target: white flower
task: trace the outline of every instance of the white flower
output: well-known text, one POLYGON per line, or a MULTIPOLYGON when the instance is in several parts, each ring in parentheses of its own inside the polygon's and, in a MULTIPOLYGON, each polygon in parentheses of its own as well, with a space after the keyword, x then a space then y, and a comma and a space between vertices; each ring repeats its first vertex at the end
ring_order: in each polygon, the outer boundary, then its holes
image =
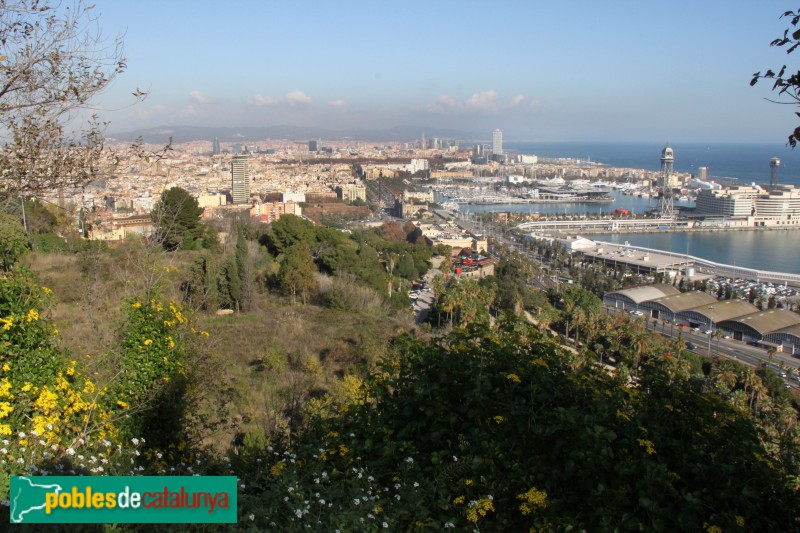
POLYGON ((0 454, 6 455, 8 452, 9 451, 5 448, 1 448, 3 449, 0 449, 0 454))
POLYGON ((23 432, 19 432, 18 436, 19 436, 20 440, 21 439, 26 437, 26 434, 23 432))
POLYGON ((39 436, 39 433, 37 431, 33 430, 31 430, 30 434, 33 436, 39 436))
POLYGON ((75 450, 72 448, 67 448, 66 451, 67 454, 71 456, 75 454, 75 450))
POLYGON ((399 501, 400 501, 401 498, 399 494, 396 494, 395 497, 396 500, 399 501))
POLYGON ((132 442, 134 446, 138 446, 140 442, 139 439, 135 438, 132 438, 131 441, 132 442))
POLYGON ((298 518, 302 518, 303 514, 302 509, 296 509, 295 512, 294 512, 297 517, 298 518))
POLYGON ((455 456, 453 456, 454 463, 455 462, 459 461, 457 460, 459 459, 455 456))
POLYGON ((451 522, 447 522, 444 524, 444 528, 446 529, 450 529, 455 528, 455 525, 451 522))
POLYGON ((382 525, 383 528, 388 528, 389 526, 387 522, 383 522, 382 525))
POLYGON ((255 517, 255 515, 251 513, 248 517, 250 521, 254 521, 255 517))
POLYGON ((407 457, 405 461, 410 464, 412 464, 414 461, 413 457, 409 457, 411 456, 407 457))
POLYGON ((419 483, 418 482, 414 482, 413 486, 416 488, 419 487, 419 483))
POLYGON ((359 498, 355 498, 354 500, 354 504, 356 505, 359 505, 361 502, 359 498))

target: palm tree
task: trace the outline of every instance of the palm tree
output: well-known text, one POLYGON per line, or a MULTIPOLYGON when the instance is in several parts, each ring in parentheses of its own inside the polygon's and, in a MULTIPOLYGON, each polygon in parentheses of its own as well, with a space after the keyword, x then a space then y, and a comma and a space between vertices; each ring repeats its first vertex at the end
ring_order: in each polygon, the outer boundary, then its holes
POLYGON ((722 331, 718 328, 714 330, 713 335, 716 340, 717 348, 716 352, 719 353, 719 348, 720 340, 723 336, 723 335, 722 331))

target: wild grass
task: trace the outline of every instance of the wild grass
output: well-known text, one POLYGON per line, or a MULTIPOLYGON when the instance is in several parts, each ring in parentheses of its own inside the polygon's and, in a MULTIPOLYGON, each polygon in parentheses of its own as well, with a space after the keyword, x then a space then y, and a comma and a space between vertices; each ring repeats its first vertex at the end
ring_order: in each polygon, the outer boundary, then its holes
MULTIPOLYGON (((391 337, 413 327, 409 315, 390 316, 382 296, 373 290, 359 286, 353 279, 322 277, 323 296, 335 295, 338 303, 334 308, 323 305, 292 306, 287 298, 267 292, 263 286, 256 292, 250 312, 224 316, 194 313, 195 329, 209 332, 209 337, 203 337, 192 370, 197 382, 192 392, 195 399, 194 433, 207 445, 222 451, 249 432, 259 432, 270 438, 286 436, 292 426, 301 423, 300 416, 304 402, 334 389, 341 378, 349 374, 363 375, 382 356, 391 337)), ((94 374, 99 381, 113 374, 116 344, 125 318, 124 300, 150 292, 171 299, 180 300, 179 286, 197 252, 168 254, 133 243, 125 243, 120 249, 66 254, 27 254, 26 263, 44 285, 53 290, 52 318, 58 325, 62 346, 69 349, 89 374, 94 374)))

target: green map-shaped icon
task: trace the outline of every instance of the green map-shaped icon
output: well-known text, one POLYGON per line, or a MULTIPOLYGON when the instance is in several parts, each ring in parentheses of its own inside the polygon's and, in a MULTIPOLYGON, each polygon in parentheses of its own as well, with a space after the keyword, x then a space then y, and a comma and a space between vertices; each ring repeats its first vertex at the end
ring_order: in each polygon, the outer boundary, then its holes
POLYGON ((45 494, 54 492, 57 494, 64 490, 59 484, 47 484, 35 483, 29 477, 20 476, 18 477, 12 477, 10 489, 10 519, 12 523, 23 523, 26 519, 30 520, 41 513, 45 513, 45 494))

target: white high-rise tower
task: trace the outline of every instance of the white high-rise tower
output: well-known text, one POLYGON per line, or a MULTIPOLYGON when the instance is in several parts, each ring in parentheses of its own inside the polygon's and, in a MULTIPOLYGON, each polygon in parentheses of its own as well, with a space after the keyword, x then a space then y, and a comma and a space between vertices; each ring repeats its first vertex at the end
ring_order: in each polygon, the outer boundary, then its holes
POLYGON ((234 204, 248 203, 250 197, 249 184, 249 160, 247 156, 237 156, 232 157, 231 164, 232 194, 232 199, 234 204))
POLYGON ((498 129, 495 129, 492 134, 492 151, 493 155, 503 155, 503 140, 502 131, 498 129))

